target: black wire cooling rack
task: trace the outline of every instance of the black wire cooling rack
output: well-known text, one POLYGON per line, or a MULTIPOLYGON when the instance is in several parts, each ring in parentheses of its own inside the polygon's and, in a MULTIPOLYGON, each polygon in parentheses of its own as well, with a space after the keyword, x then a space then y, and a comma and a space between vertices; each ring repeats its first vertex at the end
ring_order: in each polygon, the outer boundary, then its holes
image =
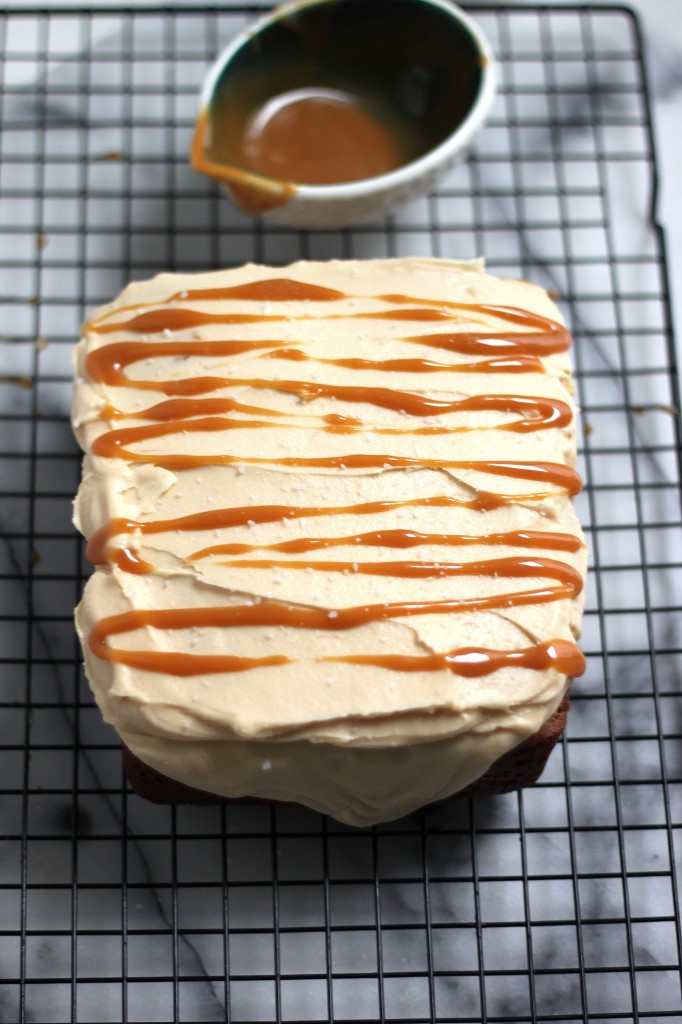
POLYGON ((679 880, 682 789, 680 458, 676 373, 662 237, 654 221, 656 176, 640 37, 633 14, 617 7, 476 6, 475 12, 500 59, 501 88, 492 119, 469 159, 436 192, 385 219, 343 232, 306 233, 265 228, 236 211, 186 165, 198 86, 216 51, 256 13, 256 7, 4 11, 0 16, 2 67, 0 158, 1 423, 0 674, 0 1021, 393 1021, 406 1022, 681 1021, 679 880), (167 269, 199 270, 254 261, 413 254, 465 258, 484 253, 492 272, 528 277, 556 292, 574 332, 576 375, 584 415, 581 466, 587 486, 578 503, 593 553, 584 641, 589 671, 576 685, 568 728, 539 785, 508 797, 451 801, 386 826, 358 831, 293 807, 166 808, 145 804, 126 790, 116 738, 102 723, 83 680, 71 616, 87 571, 70 518, 80 459, 69 429, 70 351, 85 312, 111 297, 129 280, 167 269))

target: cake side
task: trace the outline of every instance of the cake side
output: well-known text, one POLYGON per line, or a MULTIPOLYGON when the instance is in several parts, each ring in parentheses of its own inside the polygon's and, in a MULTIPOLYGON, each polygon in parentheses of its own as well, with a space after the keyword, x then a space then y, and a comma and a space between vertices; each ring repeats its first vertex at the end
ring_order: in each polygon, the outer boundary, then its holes
MULTIPOLYGON (((529 737, 503 755, 487 769, 483 775, 455 794, 461 796, 482 796, 499 795, 532 785, 541 775, 551 754, 565 727, 570 702, 567 694, 557 710, 534 736, 529 737)), ((134 792, 145 799, 162 804, 183 804, 204 805, 223 804, 238 800, 242 802, 260 801, 258 797, 228 798, 178 782, 163 774, 143 761, 124 745, 123 754, 127 777, 134 792)))
POLYGON ((479 265, 430 260, 399 260, 254 267, 190 277, 168 274, 132 287, 91 318, 76 353, 75 429, 87 456, 74 516, 97 566, 77 615, 88 675, 101 709, 134 754, 172 779, 220 795, 298 799, 352 823, 389 818, 471 784, 508 751, 539 731, 563 701, 568 678, 583 666, 574 641, 579 629, 586 552, 570 500, 575 490, 575 422, 566 334, 556 309, 541 288, 489 277, 479 265))

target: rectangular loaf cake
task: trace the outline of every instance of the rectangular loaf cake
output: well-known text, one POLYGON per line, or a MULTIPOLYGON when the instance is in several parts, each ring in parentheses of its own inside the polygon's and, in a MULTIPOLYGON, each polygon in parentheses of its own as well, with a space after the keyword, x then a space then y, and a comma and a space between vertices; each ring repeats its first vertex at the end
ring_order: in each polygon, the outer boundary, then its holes
POLYGON ((298 263, 282 268, 255 266, 190 276, 166 274, 132 286, 90 318, 77 349, 73 424, 86 456, 74 515, 95 568, 76 614, 87 673, 101 711, 123 740, 131 782, 141 794, 160 800, 260 798, 298 802, 360 826, 393 818, 457 792, 498 792, 534 781, 564 724, 569 680, 584 669, 578 646, 586 552, 571 500, 581 485, 575 470, 575 416, 568 353, 570 338, 546 292, 528 283, 493 278, 477 263, 405 259, 298 263))

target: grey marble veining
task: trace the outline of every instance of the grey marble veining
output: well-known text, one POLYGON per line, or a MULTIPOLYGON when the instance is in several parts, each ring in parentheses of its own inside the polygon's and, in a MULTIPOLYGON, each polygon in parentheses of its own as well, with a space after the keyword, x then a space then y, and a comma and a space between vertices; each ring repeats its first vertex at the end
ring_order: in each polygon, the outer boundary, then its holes
MULTIPOLYGON (((430 197, 358 230, 313 235, 256 229, 185 165, 197 85, 217 45, 243 23, 227 11, 209 24, 200 16, 113 17, 10 23, 1 41, 10 59, 3 72, 0 198, 2 433, 0 468, 1 573, 0 779, 0 1022, 20 1021, 310 1020, 561 1019, 672 1019, 681 1014, 675 848, 682 812, 679 472, 658 239, 649 221, 651 163, 632 23, 623 13, 536 15, 479 11, 503 63, 501 97, 469 161, 430 197), (588 486, 577 502, 593 550, 584 641, 589 670, 576 688, 566 741, 555 752, 539 786, 520 794, 471 802, 456 800, 375 830, 349 830, 301 808, 156 808, 125 792, 117 740, 98 715, 82 676, 70 615, 87 570, 68 520, 80 464, 68 423, 71 341, 86 310, 116 293, 126 280, 171 267, 202 270, 218 262, 418 254, 466 258, 483 252, 493 272, 529 276, 557 293, 573 330, 579 398, 584 409, 581 467, 588 486), (170 71, 161 53, 165 45, 180 53, 170 71), (53 59, 29 61, 46 47, 53 59)), ((657 131, 679 107, 680 75, 668 23, 677 0, 658 1, 646 15, 657 131)), ((670 140, 665 138, 662 211, 671 208, 670 140)), ((680 233, 671 232, 671 270, 678 266, 680 233)))

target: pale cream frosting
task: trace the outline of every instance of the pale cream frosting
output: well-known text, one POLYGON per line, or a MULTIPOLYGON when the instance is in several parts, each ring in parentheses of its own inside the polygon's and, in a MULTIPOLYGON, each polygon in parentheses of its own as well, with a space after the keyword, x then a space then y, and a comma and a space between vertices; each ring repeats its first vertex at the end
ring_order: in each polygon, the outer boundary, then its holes
MULTIPOLYGON (((574 465, 576 424, 525 433, 488 429, 516 418, 511 412, 448 412, 426 420, 375 405, 323 397, 308 400, 280 391, 234 384, 211 394, 282 413, 270 428, 174 434, 136 442, 133 449, 150 457, 148 464, 92 454, 94 439, 114 429, 145 425, 141 412, 167 397, 158 391, 108 385, 87 376, 85 357, 106 344, 148 339, 149 359, 127 366, 127 376, 139 381, 211 376, 305 381, 393 389, 450 401, 478 394, 548 397, 573 405, 569 357, 563 352, 543 359, 545 373, 398 372, 337 367, 321 359, 387 360, 425 358, 451 366, 483 359, 405 342, 405 336, 443 333, 444 323, 360 318, 356 314, 393 308, 375 296, 399 293, 427 300, 514 306, 560 321, 559 311, 540 287, 488 276, 480 263, 406 259, 295 264, 277 269, 255 266, 199 275, 164 275, 128 286, 115 302, 94 312, 90 323, 121 321, 187 290, 221 288, 278 277, 335 288, 349 296, 337 301, 174 300, 172 307, 267 316, 286 312, 287 320, 197 326, 171 333, 174 339, 283 339, 312 358, 305 362, 261 357, 264 349, 222 357, 154 357, 154 344, 170 334, 131 335, 126 329, 104 334, 86 328, 75 354, 74 428, 86 455, 73 519, 86 538, 117 517, 144 523, 229 507, 273 505, 331 508, 445 495, 468 500, 480 490, 517 496, 515 502, 485 511, 462 507, 407 506, 370 514, 343 513, 209 530, 120 533, 112 539, 155 567, 153 572, 134 574, 108 564, 97 567, 76 615, 89 679, 102 712, 136 756, 175 780, 228 797, 253 796, 298 801, 354 825, 387 820, 463 788, 519 742, 538 731, 563 699, 568 680, 559 671, 506 667, 474 679, 443 670, 406 672, 320 659, 351 654, 423 655, 473 647, 515 649, 556 638, 572 640, 579 634, 582 596, 482 611, 395 617, 340 631, 287 626, 174 629, 138 628, 109 640, 119 649, 250 656, 286 655, 290 663, 227 673, 181 676, 121 664, 95 656, 87 642, 92 628, 105 616, 141 609, 208 608, 266 600, 331 610, 412 601, 441 601, 536 589, 553 581, 469 576, 412 578, 287 567, 264 569, 222 563, 275 557, 283 563, 314 559, 352 563, 408 561, 450 563, 541 554, 586 572, 585 548, 575 552, 498 546, 425 543, 405 549, 345 544, 302 555, 259 550, 243 555, 190 557, 219 543, 267 545, 303 537, 348 537, 381 530, 412 530, 429 535, 554 531, 582 536, 568 495, 558 486, 460 468, 319 469, 277 465, 280 458, 378 453, 424 460, 525 461, 574 465), (169 469, 154 464, 153 455, 229 453, 245 462, 169 469), (361 432, 332 433, 318 429, 328 414, 362 419, 361 432), (476 428, 464 433, 411 434, 424 426, 476 428), (100 418, 108 406, 120 411, 115 420, 100 418), (376 433, 387 426, 402 433, 376 433)), ((514 330, 493 318, 464 314, 449 330, 514 330)))

